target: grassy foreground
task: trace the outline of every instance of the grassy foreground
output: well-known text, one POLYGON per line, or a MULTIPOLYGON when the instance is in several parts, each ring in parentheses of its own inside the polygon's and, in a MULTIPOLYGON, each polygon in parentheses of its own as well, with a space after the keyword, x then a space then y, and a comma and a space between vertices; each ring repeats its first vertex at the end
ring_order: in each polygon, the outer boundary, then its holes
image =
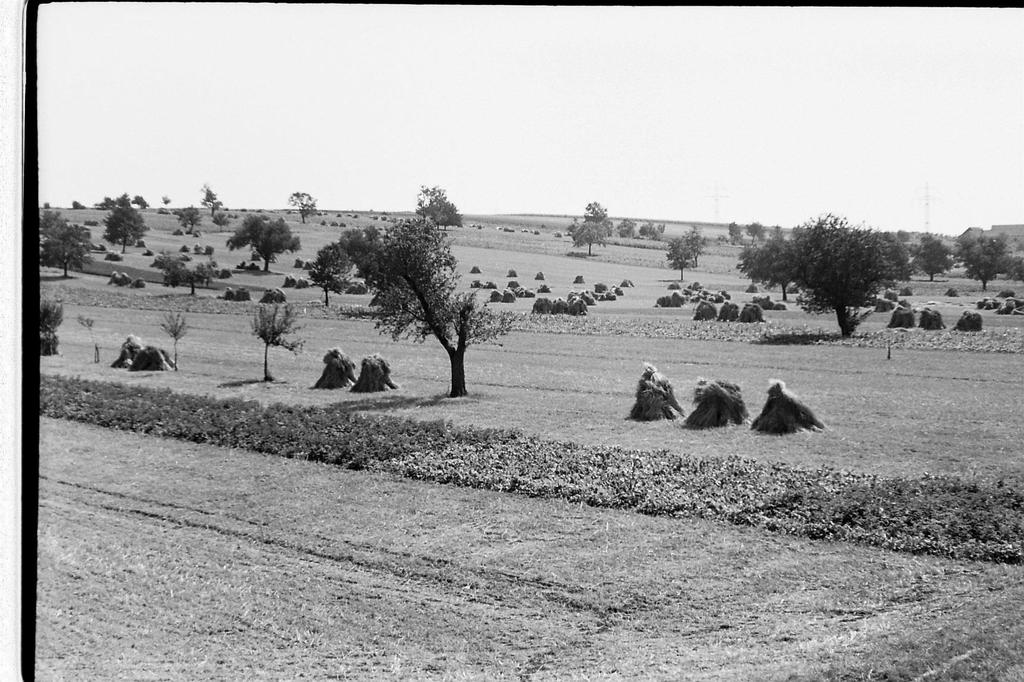
POLYGON ((1019 679, 1024 670, 1024 628, 1018 612, 1024 597, 1024 568, 961 562, 789 538, 703 521, 683 521, 408 481, 298 461, 45 419, 41 423, 37 668, 40 679, 326 679, 593 679, 808 680, 1019 679))

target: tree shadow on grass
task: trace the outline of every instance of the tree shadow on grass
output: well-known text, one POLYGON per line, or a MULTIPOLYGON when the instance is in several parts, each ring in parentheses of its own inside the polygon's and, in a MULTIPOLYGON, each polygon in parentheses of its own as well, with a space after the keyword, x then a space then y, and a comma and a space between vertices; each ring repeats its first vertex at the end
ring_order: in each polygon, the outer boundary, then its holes
MULTIPOLYGON (((362 394, 362 399, 341 401, 332 404, 333 407, 346 412, 363 411, 382 411, 411 408, 434 406, 448 402, 455 404, 462 401, 471 400, 471 396, 455 399, 449 398, 447 394, 440 394, 432 396, 419 396, 401 395, 393 393, 382 394, 362 394)), ((346 389, 346 394, 355 395, 360 394, 352 394, 346 389)))
POLYGON ((63 281, 75 281, 79 279, 70 275, 66 277, 62 275, 42 275, 42 273, 39 277, 40 282, 63 281))
POLYGON ((811 345, 834 342, 842 339, 841 334, 837 332, 809 332, 802 331, 798 332, 771 333, 751 342, 758 345, 811 345))
POLYGON ((222 383, 217 385, 218 388, 235 388, 250 385, 255 385, 267 383, 280 383, 276 381, 266 382, 262 379, 245 379, 243 380, 238 380, 222 383))

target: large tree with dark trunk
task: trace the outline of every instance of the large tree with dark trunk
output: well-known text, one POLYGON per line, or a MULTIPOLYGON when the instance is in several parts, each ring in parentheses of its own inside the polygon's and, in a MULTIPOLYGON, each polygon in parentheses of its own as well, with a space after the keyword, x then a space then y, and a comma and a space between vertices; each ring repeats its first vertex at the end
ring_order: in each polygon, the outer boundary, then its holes
POLYGON ((264 261, 264 272, 269 271, 269 263, 275 261, 277 256, 285 251, 294 252, 300 249, 300 240, 298 236, 294 236, 282 217, 272 221, 261 215, 250 215, 245 218, 243 223, 227 241, 228 250, 240 249, 247 246, 264 261))
POLYGON ((91 246, 91 234, 88 229, 75 224, 71 224, 56 211, 44 211, 40 217, 40 263, 44 265, 63 268, 63 277, 68 277, 69 268, 79 270, 92 261, 90 254, 91 246))
POLYGON ((905 273, 907 266, 905 257, 894 257, 892 240, 885 234, 865 227, 853 226, 843 217, 828 214, 808 222, 794 230, 791 247, 796 282, 803 291, 798 301, 804 310, 814 313, 835 312, 842 336, 849 336, 869 313, 877 295, 887 282, 899 281, 905 273))
POLYGON ((404 220, 390 227, 373 249, 359 255, 351 254, 361 272, 365 272, 367 284, 375 292, 376 304, 380 306, 376 328, 396 339, 406 337, 421 341, 434 335, 448 354, 451 366, 451 384, 449 397, 467 396, 464 355, 469 345, 491 340, 507 332, 510 325, 509 315, 496 313, 477 302, 474 293, 458 292, 457 262, 451 251, 451 243, 432 220, 422 217, 412 220, 404 220), (364 259, 371 259, 373 264, 361 263, 364 259))

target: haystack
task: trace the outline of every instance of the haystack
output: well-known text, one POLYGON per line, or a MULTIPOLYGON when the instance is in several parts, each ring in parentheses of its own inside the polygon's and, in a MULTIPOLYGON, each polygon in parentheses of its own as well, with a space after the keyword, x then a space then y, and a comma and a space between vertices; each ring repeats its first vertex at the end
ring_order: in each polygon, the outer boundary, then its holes
POLYGON ((295 289, 302 289, 311 287, 311 281, 305 278, 297 278, 295 282, 295 289))
POLYGON ((749 323, 762 322, 764 321, 762 308, 756 304, 745 304, 739 315, 738 321, 742 323, 749 323))
POLYGON ((814 414, 811 410, 786 389, 785 384, 778 380, 771 380, 768 392, 768 398, 760 414, 752 423, 752 429, 763 432, 777 434, 785 434, 792 433, 802 430, 816 430, 825 429, 824 425, 814 414))
POLYGON ((748 413, 738 385, 722 380, 716 381, 699 378, 694 393, 694 411, 687 417, 685 424, 688 428, 701 429, 726 426, 730 423, 741 424, 747 419, 748 413))
POLYGON ((509 278, 514 278, 519 277, 514 269, 508 269, 506 277, 509 278))
POLYGON ((146 284, 145 280, 140 278, 136 278, 138 279, 133 280, 131 284, 131 288, 145 288, 146 284))
POLYGON ((681 297, 678 296, 676 291, 674 294, 659 297, 656 301, 655 307, 663 308, 676 307, 682 307, 682 302, 681 297))
POLYGON ((740 310, 738 304, 728 301, 723 304, 719 311, 718 317, 718 321, 729 322, 733 322, 738 319, 740 310))
POLYGON ((399 389, 397 385, 393 383, 390 376, 391 372, 389 364, 383 357, 376 353, 362 359, 360 374, 357 380, 351 389, 352 392, 380 392, 389 389, 399 389))
POLYGON ((543 272, 537 272, 535 276, 535 280, 539 281, 543 281, 545 278, 543 272))
POLYGON ((285 303, 286 299, 285 295, 281 289, 267 289, 264 293, 259 302, 263 304, 276 304, 285 303))
POLYGON ((752 297, 751 301, 762 308, 762 310, 772 310, 774 306, 770 296, 756 296, 752 297))
POLYGON ((223 294, 221 298, 224 300, 230 301, 234 300, 234 290, 230 287, 226 287, 223 294))
POLYGON ((919 322, 919 327, 926 330, 937 330, 946 329, 941 314, 937 310, 930 308, 925 308, 921 310, 919 322))
POLYGON ((299 269, 303 267, 304 263, 303 259, 297 258, 294 262, 293 267, 299 269))
POLYGON ((235 289, 233 301, 251 301, 251 292, 247 289, 241 288, 236 290, 235 289))
POLYGON ((606 292, 599 295, 597 301, 613 301, 617 300, 617 296, 611 292, 606 292))
POLYGON ((552 314, 568 314, 568 304, 566 300, 558 296, 552 303, 552 314))
POLYGON ((296 281, 295 277, 290 275, 286 275, 283 283, 281 288, 291 288, 295 287, 296 281))
POLYGON ((904 287, 900 290, 899 295, 904 297, 909 296, 913 296, 913 290, 908 286, 909 287, 904 287))
POLYGON ((553 307, 552 302, 546 297, 540 297, 535 300, 532 307, 532 313, 537 314, 551 314, 553 307))
POLYGON ((608 285, 604 283, 595 283, 593 290, 595 294, 599 294, 606 293, 609 289, 608 285))
POLYGON ((899 306, 894 309, 887 328, 913 328, 915 325, 915 317, 913 309, 908 307, 899 306))
POLYGON ((584 284, 585 282, 584 277, 581 275, 577 275, 574 279, 573 284, 584 284))
POLYGON ((332 348, 325 355, 323 359, 325 366, 323 371, 313 388, 318 389, 330 389, 343 388, 356 383, 355 371, 355 363, 339 348, 332 348))
POLYGON ((652 365, 644 362, 641 376, 636 389, 635 400, 629 415, 630 419, 642 421, 650 421, 662 419, 675 419, 677 411, 680 415, 684 413, 674 394, 674 390, 669 380, 652 365))
POLYGON ((634 287, 634 285, 632 281, 628 279, 624 279, 620 284, 619 286, 622 288, 629 288, 634 287))
POLYGON ((1000 315, 1007 315, 1015 313, 1017 308, 1021 306, 1021 302, 1014 298, 1006 298, 1000 306, 995 312, 1000 315))
POLYGON ((750 284, 745 291, 747 292, 745 293, 759 293, 759 291, 758 287, 754 284, 750 284))
POLYGON ((515 291, 517 298, 533 298, 537 295, 535 292, 529 289, 524 288, 520 288, 515 291))
POLYGON ((477 266, 473 266, 470 270, 470 274, 481 274, 481 269, 477 266))
POLYGON ((175 364, 169 354, 163 349, 153 346, 146 346, 137 352, 127 371, 169 371, 175 369, 175 364))
POLYGON ((668 290, 680 290, 682 289, 682 285, 678 282, 671 282, 667 287, 668 290))
POLYGON ((999 292, 996 296, 998 298, 1014 298, 1016 295, 1014 290, 1004 289, 999 292))
POLYGON ((898 300, 898 295, 896 291, 891 289, 886 289, 883 294, 883 298, 895 302, 898 300))
POLYGON ((896 303, 894 301, 884 298, 877 298, 875 302, 875 312, 888 312, 892 310, 896 307, 896 303))
POLYGON ((588 291, 584 291, 579 296, 584 303, 588 306, 593 306, 597 305, 597 300, 592 293, 588 291))
POLYGON ((489 302, 495 303, 502 302, 502 293, 496 289, 492 290, 489 298, 489 302))
POLYGON ((142 350, 143 346, 141 339, 134 335, 129 335, 121 346, 120 353, 118 357, 111 366, 113 368, 127 368, 131 366, 137 354, 142 350))
POLYGON ((108 284, 113 284, 119 286, 127 286, 131 284, 132 278, 128 274, 115 271, 112 271, 108 284))
POLYGON ((351 283, 346 287, 345 292, 347 294, 360 295, 364 295, 368 293, 368 288, 366 284, 362 282, 357 281, 351 283))
POLYGON ((517 299, 517 298, 514 292, 508 289, 507 289, 502 292, 501 297, 501 302, 506 303, 514 303, 517 299))
POLYGON ((955 331, 973 332, 982 330, 982 316, 978 313, 974 311, 964 311, 955 326, 955 331))
POLYGON ((482 283, 480 280, 476 279, 471 281, 469 286, 471 287, 469 288, 482 288, 482 283))
POLYGON ((703 300, 696 306, 693 318, 694 321, 712 321, 716 319, 718 315, 718 311, 715 306, 715 305, 705 300, 703 300))
POLYGON ((567 303, 567 314, 578 316, 583 316, 587 315, 587 310, 588 306, 584 300, 580 298, 577 298, 567 303))
POLYGON ((552 293, 550 288, 547 284, 543 284, 538 287, 537 292, 540 293, 552 293))
POLYGON ((522 287, 517 280, 513 279, 506 283, 506 288, 514 291, 515 290, 522 287))
POLYGON ((483 288, 486 289, 496 290, 498 288, 496 283, 492 281, 488 281, 484 284, 483 288))
POLYGON ((620 297, 625 295, 624 294, 623 289, 620 287, 614 287, 613 286, 612 291, 615 295, 620 297))
POLYGON ((781 302, 776 302, 773 307, 772 309, 776 311, 785 311, 788 309, 787 305, 781 302))
POLYGON ((958 293, 957 289, 953 288, 949 288, 945 293, 946 298, 947 297, 958 297, 958 293))

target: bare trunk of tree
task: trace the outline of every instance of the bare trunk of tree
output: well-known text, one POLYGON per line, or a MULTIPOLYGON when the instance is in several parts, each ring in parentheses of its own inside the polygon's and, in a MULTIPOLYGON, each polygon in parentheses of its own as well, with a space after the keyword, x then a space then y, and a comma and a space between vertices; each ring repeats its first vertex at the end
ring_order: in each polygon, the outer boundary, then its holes
POLYGON ((465 382, 465 371, 464 362, 465 348, 449 351, 451 366, 451 390, 448 396, 454 398, 468 395, 465 382))
POLYGON ((265 344, 264 363, 264 381, 269 382, 273 380, 269 373, 268 366, 268 362, 269 344, 265 344))

